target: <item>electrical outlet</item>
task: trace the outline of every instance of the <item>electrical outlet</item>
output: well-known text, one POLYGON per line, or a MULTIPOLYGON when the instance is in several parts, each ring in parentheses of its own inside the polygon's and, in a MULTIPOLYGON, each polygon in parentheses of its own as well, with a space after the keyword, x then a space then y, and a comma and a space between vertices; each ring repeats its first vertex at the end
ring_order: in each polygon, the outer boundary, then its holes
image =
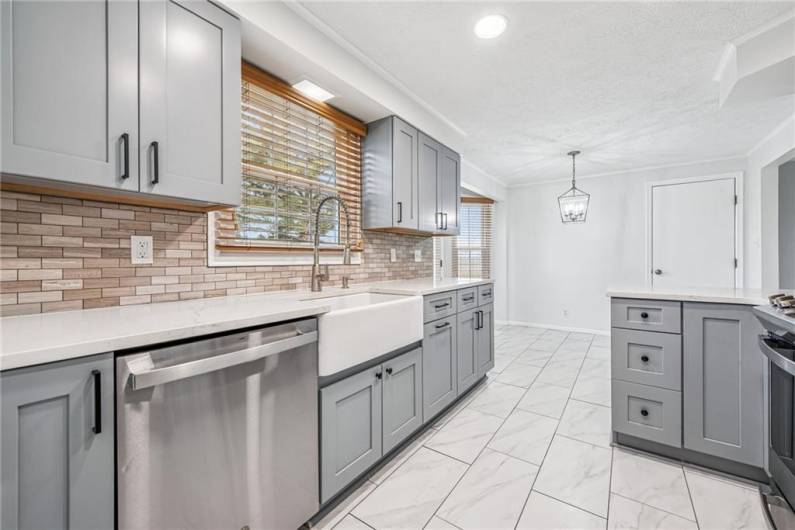
POLYGON ((393 248, 391 249, 390 250, 390 260, 391 262, 395 262, 397 261, 397 257, 396 250, 397 249, 393 248))
POLYGON ((422 262, 422 250, 418 249, 417 248, 414 252, 414 261, 417 262, 422 262))
POLYGON ((153 240, 152 236, 131 236, 131 264, 153 264, 153 240))

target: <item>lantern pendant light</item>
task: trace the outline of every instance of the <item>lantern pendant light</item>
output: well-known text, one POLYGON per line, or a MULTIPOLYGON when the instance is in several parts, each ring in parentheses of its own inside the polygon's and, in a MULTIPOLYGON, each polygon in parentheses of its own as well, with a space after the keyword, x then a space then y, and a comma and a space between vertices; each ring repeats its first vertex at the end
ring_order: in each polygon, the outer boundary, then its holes
POLYGON ((578 189, 575 180, 576 174, 575 157, 581 153, 575 150, 566 154, 572 157, 572 187, 563 194, 558 197, 561 219, 564 224, 571 223, 584 223, 586 219, 590 195, 578 189))

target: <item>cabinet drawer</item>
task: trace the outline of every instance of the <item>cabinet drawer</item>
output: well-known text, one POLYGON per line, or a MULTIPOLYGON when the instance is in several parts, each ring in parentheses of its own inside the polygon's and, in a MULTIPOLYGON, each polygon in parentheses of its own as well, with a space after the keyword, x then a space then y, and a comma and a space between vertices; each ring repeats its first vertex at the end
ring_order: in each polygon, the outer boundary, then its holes
POLYGON ((493 299, 493 284, 485 284, 477 287, 478 295, 478 306, 487 304, 492 303, 493 299))
POLYGON ((450 291, 433 295, 429 295, 424 298, 424 323, 451 315, 456 314, 457 310, 457 303, 458 291, 450 291))
POLYGON ((457 311, 460 312, 476 307, 478 304, 478 300, 477 287, 471 288, 458 290, 458 294, 457 311))
POLYGON ((612 377, 619 380, 661 387, 673 390, 681 390, 682 345, 680 335, 621 329, 615 328, 612 331, 611 347, 612 377))
POLYGON ((612 381, 612 429, 617 432, 676 447, 682 447, 681 392, 620 381, 612 381))
POLYGON ((681 333, 681 302, 648 300, 624 299, 614 298, 611 303, 611 318, 613 327, 673 333, 681 333))

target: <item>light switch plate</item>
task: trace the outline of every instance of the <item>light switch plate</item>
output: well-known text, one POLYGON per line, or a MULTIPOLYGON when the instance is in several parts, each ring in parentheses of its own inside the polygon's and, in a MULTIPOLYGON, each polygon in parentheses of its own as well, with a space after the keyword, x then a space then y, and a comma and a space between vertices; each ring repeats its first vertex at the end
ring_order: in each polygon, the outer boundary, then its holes
POLYGON ((394 248, 390 249, 390 260, 391 262, 395 262, 397 261, 396 250, 397 249, 394 248))
POLYGON ((422 260, 422 250, 418 249, 417 248, 414 252, 414 261, 417 262, 421 262, 422 260))
POLYGON ((131 264, 153 264, 153 240, 152 236, 131 236, 131 264))

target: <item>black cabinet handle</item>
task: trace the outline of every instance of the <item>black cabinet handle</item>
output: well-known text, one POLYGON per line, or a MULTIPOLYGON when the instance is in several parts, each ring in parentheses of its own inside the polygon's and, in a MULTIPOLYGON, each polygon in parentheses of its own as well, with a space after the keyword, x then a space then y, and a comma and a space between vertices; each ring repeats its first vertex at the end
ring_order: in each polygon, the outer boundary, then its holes
POLYGON ((647 417, 649 414, 648 410, 644 408, 640 410, 640 412, 643 417, 647 417))
POLYGON ((435 310, 436 309, 439 309, 444 308, 449 306, 450 304, 449 302, 445 302, 445 303, 434 305, 435 310))
POLYGON ((647 319, 649 316, 650 315, 646 312, 642 312, 640 316, 641 316, 642 319, 647 319))
POLYGON ((375 376, 377 380, 381 380, 383 375, 382 372, 377 372, 376 371, 375 376))
POLYGON ((491 296, 491 291, 487 291, 482 293, 482 296, 491 296))
POLYGON ((129 178, 129 134, 124 132, 121 136, 121 140, 123 149, 123 172, 120 177, 121 179, 125 179, 129 178))
POLYGON ((152 149, 153 153, 153 177, 150 184, 154 185, 159 183, 159 142, 153 140, 150 145, 152 149))
POLYGON ((476 330, 482 329, 483 325, 483 312, 479 310, 475 312, 476 320, 476 330))
POLYGON ((402 212, 403 214, 402 202, 400 201, 397 202, 398 210, 398 216, 397 223, 402 223, 402 212))
POLYGON ((449 326, 451 324, 448 322, 443 322, 445 323, 435 325, 435 329, 441 329, 449 326))
POLYGON ((91 431, 95 434, 100 434, 102 429, 101 418, 101 372, 95 369, 91 372, 93 377, 94 395, 94 424, 91 431))
POLYGON ((385 370, 388 375, 391 375, 393 373, 393 369, 390 367, 389 367, 385 369, 385 370))
POLYGON ((649 361, 649 359, 648 355, 645 355, 645 354, 641 356, 641 361, 645 363, 649 361))
POLYGON ((466 297, 462 298, 462 301, 466 302, 474 300, 474 295, 473 295, 466 297))

